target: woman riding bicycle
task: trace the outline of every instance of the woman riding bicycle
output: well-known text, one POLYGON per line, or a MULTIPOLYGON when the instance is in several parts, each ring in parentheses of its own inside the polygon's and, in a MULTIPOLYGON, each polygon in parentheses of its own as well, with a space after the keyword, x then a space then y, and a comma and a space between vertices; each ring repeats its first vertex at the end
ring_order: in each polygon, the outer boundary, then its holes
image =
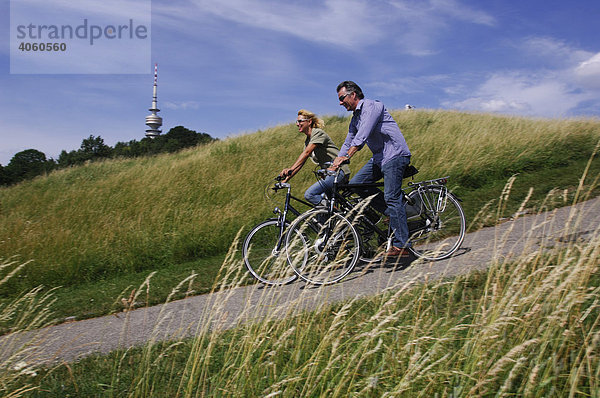
MULTIPOLYGON (((299 131, 306 135, 304 151, 299 156, 295 163, 290 168, 286 168, 281 171, 280 176, 284 178, 284 182, 289 181, 293 176, 299 172, 309 157, 322 168, 327 168, 326 163, 331 162, 338 156, 339 149, 325 131, 323 130, 324 122, 313 113, 303 109, 298 111, 298 116, 296 122, 299 131)), ((325 197, 331 193, 335 176, 331 175, 322 180, 317 182, 307 189, 304 195, 307 201, 315 205, 319 205, 325 197)), ((346 180, 350 177, 350 168, 345 164, 341 166, 340 177, 346 180)))

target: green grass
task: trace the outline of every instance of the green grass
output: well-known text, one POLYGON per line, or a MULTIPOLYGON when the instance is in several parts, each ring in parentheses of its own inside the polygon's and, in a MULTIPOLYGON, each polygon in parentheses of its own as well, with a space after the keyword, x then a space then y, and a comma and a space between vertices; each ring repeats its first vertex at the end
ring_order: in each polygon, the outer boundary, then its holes
MULTIPOLYGON (((112 160, 59 171, 13 187, 0 189, 0 258, 30 263, 9 283, 0 286, 0 302, 8 302, 23 292, 42 285, 48 288, 60 286, 56 314, 57 319, 73 316, 80 318, 121 310, 119 303, 151 272, 155 272, 156 293, 152 302, 164 301, 173 283, 195 271, 194 291, 205 292, 209 288, 229 246, 239 232, 245 233, 252 225, 270 216, 274 204, 264 198, 264 187, 281 169, 293 163, 303 146, 303 138, 291 124, 225 140, 175 154, 138 159, 112 160)), ((449 185, 463 200, 463 205, 472 228, 494 224, 498 218, 510 216, 534 187, 529 204, 560 206, 571 203, 580 178, 600 137, 600 121, 593 119, 543 120, 441 111, 420 110, 415 112, 393 112, 413 152, 413 162, 420 170, 419 179, 450 175, 449 185), (517 177, 512 187, 511 201, 504 203, 503 213, 478 214, 484 204, 493 209, 508 179, 516 173, 517 177), (550 189, 556 193, 550 202, 545 199, 550 189)), ((349 118, 328 117, 325 128, 338 144, 344 140, 349 118)), ((293 180, 294 192, 300 195, 314 180, 309 165, 293 180)), ((600 162, 594 157, 584 185, 595 186, 593 180, 600 172, 600 162)), ((370 153, 366 148, 354 158, 351 167, 355 172, 368 158, 370 153)), ((591 195, 598 195, 597 185, 591 195)))

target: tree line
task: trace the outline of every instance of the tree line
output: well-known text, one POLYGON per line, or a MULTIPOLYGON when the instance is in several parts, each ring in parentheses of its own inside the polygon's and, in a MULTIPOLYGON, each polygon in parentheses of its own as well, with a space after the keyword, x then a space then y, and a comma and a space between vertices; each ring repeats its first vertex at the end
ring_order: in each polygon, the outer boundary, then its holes
POLYGON ((15 154, 6 167, 0 164, 0 185, 10 185, 59 169, 82 164, 86 162, 112 158, 129 158, 176 152, 185 148, 206 144, 217 140, 206 133, 198 133, 181 126, 177 126, 170 129, 168 133, 154 138, 144 138, 139 141, 119 142, 113 147, 106 145, 100 136, 96 137, 92 135, 82 141, 80 148, 69 152, 63 150, 57 159, 49 158, 41 151, 34 149, 28 149, 15 154))

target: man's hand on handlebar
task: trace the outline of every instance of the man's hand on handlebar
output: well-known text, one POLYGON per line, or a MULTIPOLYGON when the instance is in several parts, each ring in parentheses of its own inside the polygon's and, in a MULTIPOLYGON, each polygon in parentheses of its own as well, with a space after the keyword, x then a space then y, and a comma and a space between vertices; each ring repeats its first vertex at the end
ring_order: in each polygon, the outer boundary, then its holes
POLYGON ((282 180, 282 182, 287 182, 293 175, 293 169, 289 168, 285 168, 280 172, 279 176, 282 180))
POLYGON ((335 158, 332 165, 330 169, 333 170, 337 170, 341 165, 345 163, 349 163, 349 158, 346 156, 339 156, 335 158))
POLYGON ((339 156, 334 159, 333 165, 336 169, 345 163, 350 163, 350 159, 355 153, 361 149, 361 147, 357 146, 351 146, 348 150, 346 155, 339 156))

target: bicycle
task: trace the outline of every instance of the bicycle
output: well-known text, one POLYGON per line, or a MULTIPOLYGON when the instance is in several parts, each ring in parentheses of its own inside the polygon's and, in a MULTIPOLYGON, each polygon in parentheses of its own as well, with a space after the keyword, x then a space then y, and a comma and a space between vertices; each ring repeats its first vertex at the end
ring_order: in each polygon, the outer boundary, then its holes
POLYGON ((281 182, 282 178, 277 177, 273 186, 267 186, 267 192, 270 190, 276 193, 281 190, 286 190, 285 199, 283 210, 276 206, 273 212, 277 217, 271 218, 259 223, 252 228, 245 238, 242 247, 242 254, 245 265, 251 275, 261 282, 268 285, 283 285, 294 281, 298 276, 288 264, 286 256, 281 256, 285 235, 291 223, 287 218, 290 212, 296 216, 302 214, 290 203, 292 199, 313 209, 313 205, 292 195, 290 183, 281 182))
MULTIPOLYGON (((355 196, 356 189, 379 187, 384 183, 362 184, 340 184, 336 176, 332 198, 327 207, 311 210, 298 217, 290 227, 290 232, 286 233, 285 245, 288 261, 295 273, 307 282, 319 285, 334 283, 342 279, 352 271, 359 260, 374 261, 376 253, 386 244, 386 251, 390 248, 393 237, 388 228, 381 229, 382 216, 369 205, 369 201, 355 196)), ((409 250, 417 257, 433 261, 448 258, 460 247, 464 238, 466 219, 458 198, 446 188, 447 177, 417 182, 410 182, 404 195, 409 231, 409 250)), ((410 165, 410 173, 405 174, 404 178, 410 177, 419 171, 410 165)))

